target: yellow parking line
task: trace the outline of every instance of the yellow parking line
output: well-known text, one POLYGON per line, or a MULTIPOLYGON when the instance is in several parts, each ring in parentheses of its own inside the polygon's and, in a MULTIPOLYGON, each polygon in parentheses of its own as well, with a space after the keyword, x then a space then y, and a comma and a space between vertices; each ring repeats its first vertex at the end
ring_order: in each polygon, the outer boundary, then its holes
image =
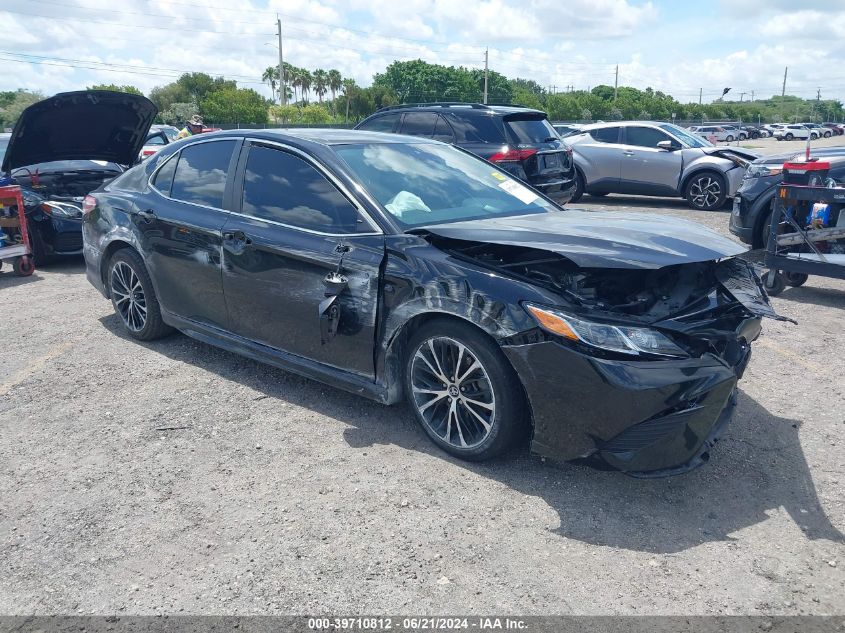
POLYGON ((68 350, 74 345, 76 341, 70 340, 55 346, 45 354, 34 359, 26 366, 13 373, 9 379, 0 385, 0 396, 4 396, 10 390, 28 378, 29 376, 42 370, 49 361, 59 356, 68 350))
POLYGON ((801 355, 781 346, 769 339, 760 338, 757 342, 758 345, 765 347, 798 364, 808 369, 821 374, 827 373, 821 365, 812 361, 801 355))

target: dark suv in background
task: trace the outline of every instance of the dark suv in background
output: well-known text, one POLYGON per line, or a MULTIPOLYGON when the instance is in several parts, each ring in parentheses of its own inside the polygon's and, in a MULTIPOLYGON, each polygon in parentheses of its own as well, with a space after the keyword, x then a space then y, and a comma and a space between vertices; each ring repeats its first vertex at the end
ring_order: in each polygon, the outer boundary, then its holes
POLYGON ((576 180, 572 151, 560 138, 544 112, 523 107, 444 102, 443 103, 407 104, 383 108, 357 125, 355 129, 420 136, 456 145, 498 165, 501 169, 524 181, 559 204, 569 202, 575 192, 576 180))
MULTIPOLYGON (((759 158, 752 163, 746 171, 742 182, 734 197, 729 228, 731 232, 753 248, 762 248, 766 245, 771 214, 772 202, 777 191, 777 187, 782 181, 783 163, 792 160, 803 160, 804 153, 791 152, 759 158)), ((825 148, 813 151, 813 156, 830 163, 830 170, 828 176, 839 183, 845 182, 845 148, 825 148)))

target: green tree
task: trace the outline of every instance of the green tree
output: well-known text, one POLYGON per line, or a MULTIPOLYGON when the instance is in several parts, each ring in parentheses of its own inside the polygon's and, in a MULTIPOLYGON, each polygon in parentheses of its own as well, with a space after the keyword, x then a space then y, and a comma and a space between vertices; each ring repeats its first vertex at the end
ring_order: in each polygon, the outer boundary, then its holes
POLYGON ((196 108, 195 101, 184 87, 174 82, 166 85, 153 88, 150 92, 149 97, 157 107, 160 113, 170 110, 174 103, 194 103, 194 108, 196 108))
MULTIPOLYGON (((493 70, 488 70, 488 103, 501 104, 513 103, 513 89, 512 82, 505 76, 493 70)), ((481 69, 475 69, 470 72, 479 89, 483 98, 484 78, 484 71, 481 69)))
POLYGON ((20 89, 12 93, 4 92, 2 98, 2 107, 0 107, 0 129, 9 128, 13 127, 15 123, 24 109, 45 98, 43 94, 36 92, 31 92, 20 89))
POLYGON ((269 103, 256 90, 232 88, 227 88, 211 91, 200 103, 200 109, 206 121, 216 123, 231 123, 264 124, 268 123, 268 109, 269 103))
POLYGON ((143 92, 134 86, 130 85, 102 84, 87 87, 88 90, 104 90, 128 93, 130 94, 143 95, 143 92))
POLYGON ((315 94, 317 94, 319 102, 322 104, 323 98, 328 91, 328 76, 325 70, 321 69, 318 69, 313 72, 313 85, 315 94))
POLYGON ((482 91, 470 71, 462 67, 444 66, 425 62, 421 60, 403 62, 394 62, 387 67, 384 72, 374 75, 373 86, 381 86, 391 89, 401 102, 464 101, 480 101, 482 91))
POLYGON ((328 87, 332 94, 332 100, 336 99, 337 92, 342 88, 342 84, 343 80, 341 73, 336 69, 332 69, 327 72, 328 82, 328 87))
POLYGON ((171 125, 180 126, 184 125, 192 116, 198 113, 198 106, 192 102, 178 103, 173 103, 165 110, 160 112, 158 117, 163 123, 171 125))

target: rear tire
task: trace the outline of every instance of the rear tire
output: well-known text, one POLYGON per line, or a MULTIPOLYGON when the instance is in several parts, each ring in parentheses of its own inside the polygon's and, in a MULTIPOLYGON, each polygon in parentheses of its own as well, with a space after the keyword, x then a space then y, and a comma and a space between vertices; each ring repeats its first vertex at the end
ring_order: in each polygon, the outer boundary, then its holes
POLYGON ((151 279, 140 255, 129 247, 116 252, 109 261, 106 281, 113 306, 127 334, 139 340, 149 341, 165 336, 173 331, 162 321, 160 306, 156 296, 151 279))
POLYGON ((576 174, 575 178, 576 184, 575 190, 571 199, 570 198, 570 203, 579 201, 582 197, 585 191, 585 179, 581 171, 576 168, 576 174))
POLYGON ((785 140, 790 141, 794 139, 794 135, 791 133, 789 133, 785 135, 785 140))
POLYGON ((697 210, 704 210, 708 211, 720 209, 724 205, 727 195, 724 178, 719 174, 713 171, 705 171, 691 177, 686 186, 684 195, 690 207, 697 210))
POLYGON ((734 141, 734 137, 732 135, 728 135, 726 139, 724 140, 729 143, 734 141))
POLYGON ((824 138, 830 138, 832 136, 831 132, 825 132, 824 134, 824 138))
POLYGON ((409 340, 405 359, 404 382, 406 397, 421 427, 436 445, 453 456, 470 461, 480 461, 493 458, 515 446, 526 428, 526 405, 519 378, 499 347, 487 335, 470 324, 450 319, 439 318, 423 325, 409 340))

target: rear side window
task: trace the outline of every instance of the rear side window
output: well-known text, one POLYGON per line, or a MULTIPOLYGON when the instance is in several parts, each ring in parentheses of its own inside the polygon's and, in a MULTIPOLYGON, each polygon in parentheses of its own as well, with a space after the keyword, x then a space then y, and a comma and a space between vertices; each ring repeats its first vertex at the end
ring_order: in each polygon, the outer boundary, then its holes
POLYGON ((400 114, 389 114, 374 118, 361 124, 358 129, 377 132, 392 132, 395 130, 400 117, 400 114))
POLYGON ((466 116, 450 113, 445 116, 455 134, 455 143, 487 143, 500 145, 505 144, 504 128, 500 117, 487 115, 466 116))
POLYGON ((113 190, 130 191, 137 192, 142 191, 146 188, 146 184, 148 177, 145 165, 137 165, 122 174, 113 180, 107 185, 106 190, 113 190))
POLYGON ((535 144, 542 143, 551 138, 556 140, 558 136, 549 122, 545 119, 517 119, 509 118, 504 121, 517 144, 535 144))
POLYGON ((152 182, 153 186, 159 191, 165 195, 170 196, 173 178, 178 160, 178 155, 177 155, 170 158, 159 170, 156 174, 152 182))
POLYGON ((167 140, 162 132, 149 137, 145 140, 145 145, 163 145, 167 144, 167 140))
POLYGON ((437 122, 437 114, 429 112, 407 112, 404 117, 401 130, 403 134, 410 135, 431 137, 434 133, 434 129, 437 122))
POLYGON ((285 151, 254 145, 250 150, 245 171, 242 204, 242 213, 261 219, 273 221, 300 228, 332 234, 347 234, 359 232, 372 232, 373 228, 360 216, 356 207, 319 171, 310 163, 285 151))
POLYGON ((231 141, 218 141, 190 145, 182 150, 176 168, 170 193, 170 197, 186 202, 222 209, 224 193, 228 170, 235 142, 231 141))
POLYGON ((653 128, 643 127, 628 127, 626 130, 626 141, 628 145, 651 148, 656 148, 657 144, 662 141, 671 140, 669 136, 662 132, 653 128))
POLYGON ((610 127, 606 128, 602 128, 589 131, 590 136, 596 141, 604 143, 618 143, 620 127, 610 127))
POLYGON ((449 143, 453 143, 455 139, 454 134, 449 124, 442 116, 438 116, 434 132, 432 138, 439 141, 449 143))

